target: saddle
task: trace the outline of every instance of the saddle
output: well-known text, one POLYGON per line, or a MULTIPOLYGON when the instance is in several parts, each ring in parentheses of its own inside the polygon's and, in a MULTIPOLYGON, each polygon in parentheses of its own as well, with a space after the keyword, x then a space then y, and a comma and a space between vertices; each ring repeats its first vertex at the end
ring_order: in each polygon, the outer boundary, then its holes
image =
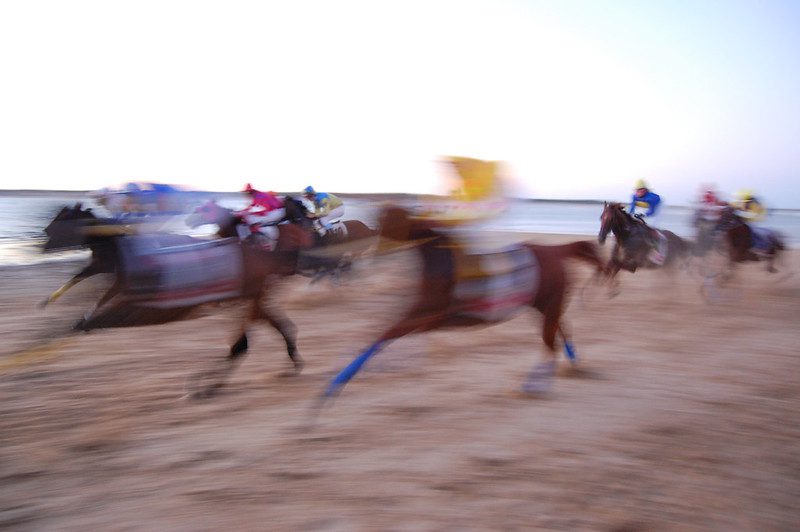
POLYGON ((316 230, 316 240, 319 245, 324 245, 345 240, 348 234, 347 227, 340 219, 331 223, 331 228, 321 235, 316 230))
POLYGON ((503 321, 533 299, 539 280, 539 266, 535 256, 528 248, 518 245, 498 252, 483 254, 468 254, 461 252, 455 252, 455 285, 456 313, 486 321, 503 321))

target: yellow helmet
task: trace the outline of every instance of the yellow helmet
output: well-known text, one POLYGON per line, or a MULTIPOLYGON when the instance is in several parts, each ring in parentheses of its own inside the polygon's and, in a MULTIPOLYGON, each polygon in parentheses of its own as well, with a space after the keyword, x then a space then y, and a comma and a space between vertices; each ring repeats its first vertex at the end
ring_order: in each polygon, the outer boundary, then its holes
POLYGON ((746 189, 742 189, 738 191, 736 195, 739 200, 745 201, 752 200, 754 196, 754 194, 752 190, 746 189))
POLYGON ((642 189, 649 189, 649 187, 647 183, 644 179, 639 179, 635 182, 634 187, 635 190, 642 189))

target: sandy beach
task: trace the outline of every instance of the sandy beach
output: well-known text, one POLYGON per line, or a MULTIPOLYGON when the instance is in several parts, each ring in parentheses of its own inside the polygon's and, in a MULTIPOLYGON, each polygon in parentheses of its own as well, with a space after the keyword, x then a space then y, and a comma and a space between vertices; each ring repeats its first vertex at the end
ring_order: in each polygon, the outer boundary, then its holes
MULTIPOLYGON (((530 311, 498 326, 437 332, 399 340, 379 355, 311 425, 311 406, 332 375, 359 353, 409 302, 414 293, 417 262, 413 250, 360 263, 355 277, 339 288, 328 283, 310 288, 305 278, 287 279, 271 299, 296 323, 305 369, 298 377, 283 376, 290 367, 281 338, 265 324, 251 328, 250 351, 222 393, 208 400, 185 400, 186 378, 225 356, 243 314, 235 304, 209 308, 196 320, 141 328, 100 330, 60 337, 90 307, 104 280, 88 281, 44 311, 35 306, 80 267, 78 262, 58 262, 0 270, 0 526, 17 530, 499 530, 790 530, 800 522, 800 329, 799 251, 789 251, 781 274, 766 274, 763 264, 741 265, 731 285, 711 302, 700 295, 701 278, 681 271, 673 275, 648 271, 620 275, 622 294, 609 300, 606 288, 592 286, 579 295, 590 268, 574 264, 574 291, 565 317, 576 344, 582 372, 568 372, 564 358, 550 398, 534 399, 521 394, 522 383, 543 352, 539 316, 530 311)), ((548 243, 576 240, 575 236, 529 235, 527 240, 548 243)), ((519 234, 494 235, 494 241, 521 239, 519 234)))

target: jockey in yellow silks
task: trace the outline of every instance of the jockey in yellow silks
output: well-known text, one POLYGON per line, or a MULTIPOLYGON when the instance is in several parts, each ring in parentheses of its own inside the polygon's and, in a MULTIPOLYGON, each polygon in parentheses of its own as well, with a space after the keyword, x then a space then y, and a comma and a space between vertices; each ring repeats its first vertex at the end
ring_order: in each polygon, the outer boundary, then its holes
POLYGON ((735 209, 737 215, 744 220, 751 229, 752 239, 751 246, 757 250, 764 251, 768 249, 769 245, 769 230, 758 226, 757 222, 764 220, 767 214, 767 211, 763 204, 759 201, 751 190, 741 190, 736 194, 736 198, 730 205, 735 209))
POLYGON ((762 203, 757 199, 751 190, 742 190, 737 193, 736 198, 731 204, 736 211, 736 214, 748 222, 758 222, 763 220, 766 216, 766 210, 762 203))

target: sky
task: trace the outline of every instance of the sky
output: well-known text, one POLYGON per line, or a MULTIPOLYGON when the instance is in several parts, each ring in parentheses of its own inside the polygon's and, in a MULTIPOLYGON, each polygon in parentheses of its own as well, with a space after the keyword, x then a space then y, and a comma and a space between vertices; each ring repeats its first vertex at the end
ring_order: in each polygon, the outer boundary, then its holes
POLYGON ((667 204, 688 204, 703 183, 715 183, 724 194, 751 187, 772 207, 800 209, 800 1, 659 1, 347 0, 325 1, 64 1, 10 0, 0 3, 0 188, 93 189, 133 180, 179 183, 206 190, 239 190, 248 181, 258 188, 286 191, 299 190, 309 184, 326 191, 440 193, 449 185, 440 156, 452 154, 505 161, 503 170, 511 195, 536 198, 625 199, 637 178, 645 178, 667 204))

